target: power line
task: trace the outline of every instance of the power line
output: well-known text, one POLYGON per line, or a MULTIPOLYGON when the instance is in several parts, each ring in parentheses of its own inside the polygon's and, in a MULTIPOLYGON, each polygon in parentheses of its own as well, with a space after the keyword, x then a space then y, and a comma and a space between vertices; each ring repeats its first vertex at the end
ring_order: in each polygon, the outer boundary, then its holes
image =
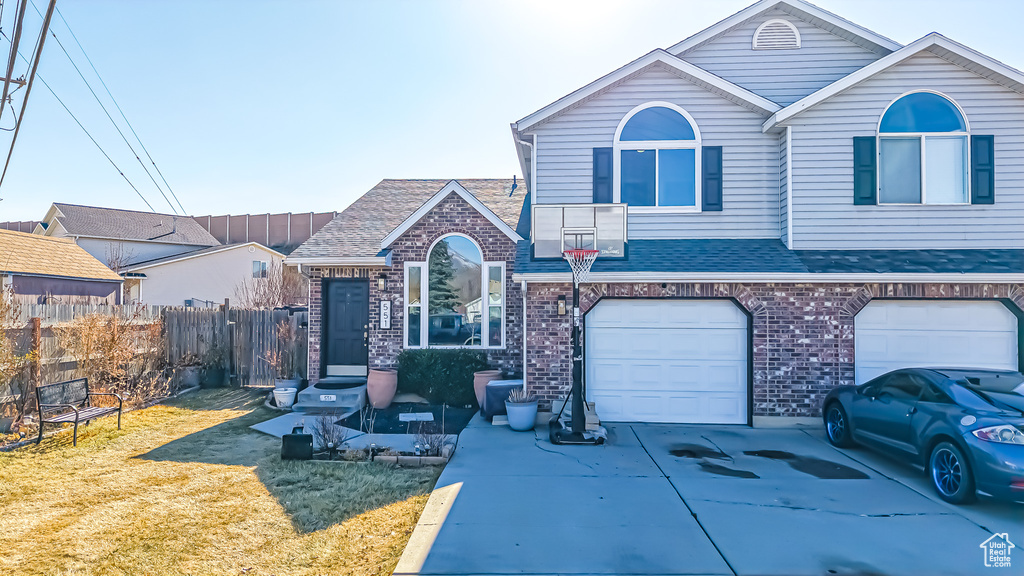
MULTIPOLYGON (((9 94, 8 93, 13 74, 14 66, 23 28, 23 22, 27 0, 22 0, 16 7, 18 10, 14 27, 14 39, 11 43, 11 49, 8 62, 7 71, 2 92, 2 96, 0 96, 0 118, 2 118, 2 114, 9 94)), ((1 17, 3 12, 0 12, 1 17)))
MULTIPOLYGON (((178 211, 145 165, 132 145, 128 140, 92 87, 53 30, 49 30, 49 34, 52 36, 73 66, 105 114, 131 151, 150 179, 161 195, 168 204, 174 214, 178 211)), ((27 0, 32 4, 33 9, 39 14, 39 10, 31 0, 27 0)))
MULTIPOLYGON (((3 172, 0 176, 0 186, 1 188, 6 175, 25 113, 33 84, 38 68, 47 31, 49 27, 56 2, 56 0, 50 0, 47 12, 41 29, 37 46, 34 55, 29 76, 28 82, 26 86, 26 94, 22 102, 21 112, 18 116, 9 151, 4 166, 3 172)), ((12 46, 15 51, 18 49, 12 41, 12 46)))
POLYGON ((96 75, 107 94, 137 141, 166 187, 168 191, 177 203, 183 214, 187 214, 180 201, 155 162, 116 100, 82 45, 59 9, 58 7, 55 11, 69 32, 93 71, 96 75))
MULTIPOLYGON (((154 208, 106 152, 67 106, 57 95, 40 74, 37 78, 72 118, 104 156, 125 180, 152 212, 156 212, 154 208)), ((0 34, 10 42, 10 38, 0 29, 0 34)), ((18 56, 27 61, 27 59, 18 51, 18 56)))

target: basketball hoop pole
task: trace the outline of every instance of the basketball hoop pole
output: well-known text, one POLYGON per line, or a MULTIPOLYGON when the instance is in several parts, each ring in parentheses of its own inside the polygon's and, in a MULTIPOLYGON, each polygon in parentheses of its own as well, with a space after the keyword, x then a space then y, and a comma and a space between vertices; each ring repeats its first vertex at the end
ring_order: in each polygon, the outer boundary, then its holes
POLYGON ((586 281, 591 267, 599 254, 597 250, 577 250, 566 250, 563 255, 570 265, 573 273, 573 314, 571 334, 572 382, 571 392, 572 404, 571 433, 578 438, 582 438, 586 430, 586 411, 582 385, 582 374, 583 362, 581 340, 580 317, 580 298, 579 285, 586 281))

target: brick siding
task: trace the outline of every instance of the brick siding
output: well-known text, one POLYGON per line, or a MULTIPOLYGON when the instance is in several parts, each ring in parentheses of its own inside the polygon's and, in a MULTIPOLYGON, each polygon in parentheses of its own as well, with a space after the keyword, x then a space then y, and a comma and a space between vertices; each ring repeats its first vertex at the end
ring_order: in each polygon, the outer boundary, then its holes
MULTIPOLYGON (((1024 308, 1024 291, 1020 286, 1004 284, 829 284, 637 283, 633 284, 592 284, 581 287, 581 309, 585 315, 601 298, 729 298, 741 305, 752 317, 753 411, 754 416, 818 417, 822 399, 834 386, 854 384, 854 317, 872 299, 998 299, 1018 309, 1024 308)), ((538 395, 545 405, 566 394, 571 384, 570 340, 571 310, 564 316, 557 316, 557 297, 563 294, 571 308, 571 284, 536 283, 527 285, 527 380, 530 391, 538 395)))
POLYGON ((370 284, 369 347, 369 363, 371 368, 396 368, 398 354, 403 350, 403 334, 405 293, 404 280, 404 265, 406 261, 425 262, 430 248, 436 240, 447 234, 462 234, 474 240, 482 249, 484 262, 505 262, 505 309, 506 332, 504 349, 487 350, 491 366, 510 372, 522 372, 522 292, 519 284, 512 281, 512 264, 515 254, 515 243, 458 195, 451 194, 420 219, 417 223, 391 245, 391 267, 310 267, 309 352, 309 379, 312 384, 320 379, 320 351, 323 304, 321 289, 324 278, 366 278, 370 284), (380 329, 380 302, 383 298, 391 301, 391 329, 380 329), (377 279, 383 273, 386 277, 386 288, 383 293, 378 290, 377 279))

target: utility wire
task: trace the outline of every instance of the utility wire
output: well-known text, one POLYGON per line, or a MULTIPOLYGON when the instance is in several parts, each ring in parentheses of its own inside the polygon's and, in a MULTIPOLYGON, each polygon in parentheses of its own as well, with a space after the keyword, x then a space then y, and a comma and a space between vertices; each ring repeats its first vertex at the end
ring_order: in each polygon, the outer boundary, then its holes
POLYGON ((56 12, 69 32, 93 71, 96 75, 107 94, 144 152, 164 184, 168 191, 174 199, 183 214, 187 214, 180 201, 155 162, 116 100, 82 45, 59 9, 57 7, 56 12))
MULTIPOLYGON (((57 95, 40 74, 37 77, 44 86, 72 118, 105 157, 149 208, 155 213, 155 209, 106 152, 67 106, 57 95)), ((10 38, 0 29, 0 34, 10 42, 10 38)), ((18 56, 27 61, 27 59, 18 51, 18 56)))
MULTIPOLYGON (((21 112, 18 116, 9 151, 5 162, 3 171, 0 175, 0 188, 6 176, 25 113, 33 84, 38 68, 47 31, 49 27, 56 2, 56 0, 50 0, 47 12, 41 29, 37 46, 34 55, 28 80, 26 87, 26 96, 23 98, 21 112)), ((12 47, 16 45, 12 41, 12 47)), ((16 47, 12 48, 16 51, 16 47)))
MULTIPOLYGON (((129 148, 152 182, 171 209, 174 214, 178 215, 178 210, 167 196, 150 171, 141 159, 138 154, 121 129, 117 124, 84 75, 63 45, 52 29, 48 32, 54 39, 65 54, 107 117, 111 122, 125 143, 129 148)), ((32 5, 33 9, 42 16, 34 2, 28 0, 32 5)))
POLYGON ((16 17, 14 29, 14 39, 11 43, 11 47, 6 75, 2 92, 2 96, 0 96, 0 118, 2 118, 3 110, 9 95, 8 93, 12 78, 16 56, 20 42, 26 5, 28 0, 22 0, 16 7, 18 11, 16 17))

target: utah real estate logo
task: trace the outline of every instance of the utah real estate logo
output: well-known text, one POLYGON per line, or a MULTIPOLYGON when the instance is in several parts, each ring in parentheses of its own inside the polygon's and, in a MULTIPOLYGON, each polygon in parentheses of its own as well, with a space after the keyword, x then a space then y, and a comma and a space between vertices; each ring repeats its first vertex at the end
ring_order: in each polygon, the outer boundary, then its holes
POLYGON ((990 537, 978 546, 984 550, 984 566, 988 567, 1003 568, 1007 568, 1011 566, 1011 560, 1010 555, 1011 551, 1015 546, 1008 538, 1008 533, 995 533, 990 537))

